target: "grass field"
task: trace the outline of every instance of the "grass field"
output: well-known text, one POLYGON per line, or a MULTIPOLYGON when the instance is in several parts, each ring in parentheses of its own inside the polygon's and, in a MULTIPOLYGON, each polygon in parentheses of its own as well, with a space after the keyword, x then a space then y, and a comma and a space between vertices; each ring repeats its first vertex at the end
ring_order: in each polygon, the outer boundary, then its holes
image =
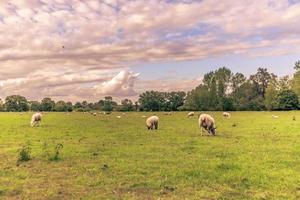
POLYGON ((217 136, 201 136, 196 117, 187 119, 185 111, 168 116, 156 112, 160 118, 159 131, 150 131, 146 129, 143 116, 151 113, 128 113, 120 119, 115 118, 121 113, 94 116, 81 113, 72 113, 68 115, 61 113, 45 113, 41 127, 29 127, 31 113, 0 113, 0 199, 209 199, 300 199, 300 112, 232 112, 232 117, 228 119, 223 118, 220 112, 211 113, 215 118, 217 125, 217 136), (32 158, 29 162, 17 162, 20 148, 24 145, 30 145, 32 158), (58 143, 63 145, 57 160, 50 160, 58 143), (272 119, 271 114, 278 115, 279 119, 272 119), (296 121, 291 119, 296 115, 296 121))

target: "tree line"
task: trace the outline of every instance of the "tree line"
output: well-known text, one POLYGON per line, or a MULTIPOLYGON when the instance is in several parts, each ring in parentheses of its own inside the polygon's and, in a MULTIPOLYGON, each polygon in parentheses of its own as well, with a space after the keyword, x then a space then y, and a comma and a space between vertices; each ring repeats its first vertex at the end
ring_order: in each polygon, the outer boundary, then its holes
POLYGON ((45 98, 40 101, 29 101, 24 97, 20 95, 12 95, 5 98, 5 102, 0 101, 0 111, 16 112, 29 111, 45 111, 68 112, 74 111, 83 112, 96 110, 103 111, 176 111, 191 110, 223 111, 246 110, 295 110, 299 108, 300 84, 300 61, 297 61, 294 66, 295 72, 292 77, 286 76, 280 77, 270 72, 265 68, 258 68, 256 73, 251 75, 247 78, 243 73, 233 73, 230 69, 223 67, 205 74, 203 79, 197 87, 188 92, 180 91, 165 92, 155 91, 146 91, 140 95, 138 101, 133 101, 127 98, 122 100, 119 105, 111 96, 107 96, 97 102, 89 102, 85 101, 76 103, 61 101, 56 102, 48 97, 45 98))

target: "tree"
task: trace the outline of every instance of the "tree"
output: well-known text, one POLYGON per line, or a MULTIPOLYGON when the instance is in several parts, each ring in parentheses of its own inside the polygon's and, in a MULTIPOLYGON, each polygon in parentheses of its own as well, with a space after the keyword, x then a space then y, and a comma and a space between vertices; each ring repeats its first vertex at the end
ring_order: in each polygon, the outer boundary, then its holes
POLYGON ((179 92, 172 92, 166 93, 167 108, 165 108, 169 111, 177 111, 179 107, 183 105, 184 104, 185 96, 186 98, 186 93, 182 91, 177 91, 179 92))
POLYGON ((33 111, 40 111, 41 105, 38 101, 30 101, 29 104, 30 110, 33 111))
POLYGON ((54 107, 54 111, 61 112, 66 112, 68 107, 67 106, 65 102, 61 100, 57 102, 56 102, 54 107))
POLYGON ((72 112, 73 110, 73 106, 72 102, 67 102, 66 105, 67 106, 67 110, 68 112, 72 112))
POLYGON ((298 97, 296 93, 291 90, 284 90, 280 92, 279 92, 276 98, 276 110, 294 110, 298 109, 299 105, 298 97))
POLYGON ((294 69, 298 71, 299 71, 300 67, 300 61, 297 61, 294 66, 294 69))
POLYGON ((46 111, 50 112, 48 111, 53 111, 55 104, 55 103, 51 98, 45 97, 47 98, 42 99, 41 104, 41 111, 46 111))
POLYGON ((126 98, 127 99, 122 100, 121 102, 121 106, 120 110, 123 111, 132 111, 134 110, 134 106, 132 101, 126 98))
POLYGON ((103 110, 105 111, 109 111, 109 112, 113 110, 117 105, 117 103, 112 100, 114 99, 110 96, 106 96, 105 98, 104 96, 104 101, 103 110))
POLYGON ((5 105, 6 111, 18 112, 27 111, 29 110, 29 108, 27 100, 25 97, 18 95, 13 95, 6 97, 5 101, 5 105))
POLYGON ((165 104, 165 100, 164 93, 156 91, 147 91, 143 93, 142 93, 139 98, 138 102, 140 103, 140 109, 144 111, 158 111, 162 110, 163 107, 164 109, 165 104))
POLYGON ((1 98, 0 101, 0 110, 1 112, 5 110, 5 106, 1 98))
POLYGON ((278 83, 275 78, 271 83, 269 83, 266 89, 265 97, 264 101, 265 107, 269 110, 274 110, 276 106, 276 98, 279 92, 278 87, 278 83))
POLYGON ((266 68, 258 68, 257 73, 253 75, 250 76, 250 80, 252 84, 254 84, 255 87, 259 95, 260 95, 264 98, 266 90, 266 87, 267 89, 269 83, 270 83, 272 79, 276 78, 276 75, 273 74, 268 72, 266 68))

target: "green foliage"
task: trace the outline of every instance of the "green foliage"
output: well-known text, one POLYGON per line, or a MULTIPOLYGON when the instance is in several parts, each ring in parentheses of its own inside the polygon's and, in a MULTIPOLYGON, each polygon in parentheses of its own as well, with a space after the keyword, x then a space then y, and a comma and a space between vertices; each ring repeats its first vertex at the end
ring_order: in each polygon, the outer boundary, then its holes
MULTIPOLYGON (((174 92, 168 92, 150 91, 146 91, 140 95, 139 100, 140 105, 139 106, 141 110, 148 111, 177 111, 179 107, 183 105, 185 99, 186 93, 182 91, 174 92)), ((136 103, 136 107, 138 106, 136 103)))
POLYGON ((284 90, 280 92, 279 92, 277 96, 276 97, 276 105, 275 109, 278 110, 294 110, 298 109, 299 105, 298 98, 297 94, 291 90, 284 90))
POLYGON ((60 112, 64 112, 68 111, 68 107, 66 103, 65 102, 61 100, 61 101, 56 102, 54 107, 54 111, 60 112))
POLYGON ((41 109, 41 104, 37 101, 29 101, 29 107, 31 111, 40 111, 41 109))
POLYGON ((31 148, 29 143, 25 145, 19 150, 18 158, 18 162, 25 162, 31 160, 31 148))
POLYGON ((42 99, 41 104, 41 111, 53 111, 54 109, 55 103, 51 98, 45 97, 47 98, 42 99))
POLYGON ((132 101, 126 98, 127 99, 125 99, 121 101, 121 105, 119 110, 122 111, 132 111, 134 110, 134 106, 132 101))
POLYGON ((5 105, 6 111, 19 112, 28 111, 29 109, 28 103, 26 98, 22 96, 18 95, 10 95, 12 96, 7 96, 5 100, 5 105))
POLYGON ((110 96, 106 96, 104 99, 103 106, 103 111, 107 111, 109 112, 113 111, 113 109, 117 107, 117 103, 112 100, 114 99, 110 96))
POLYGON ((50 150, 50 148, 48 144, 48 143, 45 142, 43 145, 43 152, 45 157, 50 161, 56 161, 61 160, 60 153, 63 148, 63 144, 59 143, 54 146, 53 150, 50 150))

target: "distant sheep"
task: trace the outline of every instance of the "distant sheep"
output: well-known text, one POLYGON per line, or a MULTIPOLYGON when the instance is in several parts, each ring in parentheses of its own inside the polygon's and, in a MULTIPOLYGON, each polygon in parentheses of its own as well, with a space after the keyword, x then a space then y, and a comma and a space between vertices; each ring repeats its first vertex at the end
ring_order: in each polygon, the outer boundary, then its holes
POLYGON ((278 118, 280 117, 276 115, 272 115, 273 120, 274 119, 278 118))
POLYGON ((207 114, 201 114, 199 118, 199 126, 201 129, 203 133, 203 128, 210 134, 215 135, 216 133, 215 121, 213 117, 207 114))
POLYGON ((230 113, 226 112, 223 112, 222 116, 223 114, 223 117, 228 118, 230 118, 231 114, 230 116, 230 113))
POLYGON ((39 125, 42 119, 42 114, 40 113, 36 113, 32 115, 31 121, 31 125, 32 127, 36 125, 39 125))
POLYGON ((146 118, 148 116, 143 115, 142 118, 146 118))
POLYGON ((115 116, 119 119, 122 117, 120 116, 115 116))
POLYGON ((187 116, 189 118, 194 116, 196 114, 193 112, 189 112, 187 116))
POLYGON ((98 114, 95 112, 91 114, 94 116, 96 116, 98 114))
POLYGON ((157 116, 152 116, 148 118, 147 117, 146 124, 147 128, 152 130, 152 129, 156 128, 154 129, 158 129, 158 125, 159 119, 157 116))

